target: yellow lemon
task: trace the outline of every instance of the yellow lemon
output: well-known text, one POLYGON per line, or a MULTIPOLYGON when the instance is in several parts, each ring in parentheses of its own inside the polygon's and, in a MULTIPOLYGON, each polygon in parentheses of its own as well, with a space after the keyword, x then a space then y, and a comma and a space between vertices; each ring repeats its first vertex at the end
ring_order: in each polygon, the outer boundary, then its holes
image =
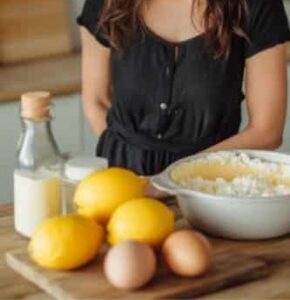
POLYGON ((118 208, 117 209, 112 216, 107 226, 108 232, 108 242, 113 245, 126 240, 136 240, 147 244, 156 247, 160 246, 164 240, 174 229, 174 213, 166 206, 162 203, 154 199, 148 198, 140 198, 125 203, 118 208))
POLYGON ((110 168, 98 171, 94 173, 82 181, 77 188, 74 197, 74 201, 78 209, 78 213, 87 217, 95 219, 102 223, 106 223, 116 208, 125 202, 134 198, 143 196, 146 185, 149 181, 138 176, 134 172, 124 169, 114 167, 116 168, 110 168))
POLYGON ((102 244, 104 232, 102 227, 92 220, 81 216, 60 216, 49 219, 40 225, 32 237, 28 248, 31 258, 39 265, 46 268, 60 270, 68 270, 77 268, 87 263, 96 256, 102 244))

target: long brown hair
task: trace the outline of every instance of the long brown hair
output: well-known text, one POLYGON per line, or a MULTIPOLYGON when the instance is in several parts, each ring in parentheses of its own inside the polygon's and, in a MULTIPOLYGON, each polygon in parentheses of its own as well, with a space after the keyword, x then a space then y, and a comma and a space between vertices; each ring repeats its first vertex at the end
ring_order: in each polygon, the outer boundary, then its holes
MULTIPOLYGON (((228 56, 231 49, 233 33, 247 39, 244 27, 247 14, 247 4, 246 0, 206 0, 206 7, 204 11, 203 19, 205 35, 205 41, 207 46, 212 52, 215 57, 228 56)), ((104 38, 108 39, 111 45, 116 49, 121 52, 130 45, 136 33, 139 29, 146 30, 141 15, 141 8, 145 0, 105 0, 105 4, 98 23, 98 29, 104 38)), ((199 3, 199 0, 193 0, 193 8, 196 1, 199 3)))

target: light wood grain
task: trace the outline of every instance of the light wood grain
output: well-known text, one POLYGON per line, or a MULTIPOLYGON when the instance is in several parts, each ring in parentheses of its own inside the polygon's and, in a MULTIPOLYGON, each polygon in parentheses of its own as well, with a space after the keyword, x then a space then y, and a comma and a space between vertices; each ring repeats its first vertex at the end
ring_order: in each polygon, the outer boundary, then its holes
POLYGON ((5 217, 12 216, 13 212, 13 205, 12 207, 11 203, 7 203, 0 205, 1 209, 0 210, 0 218, 3 217, 5 217))
POLYGON ((290 300, 290 288, 289 284, 290 272, 290 262, 272 266, 272 274, 270 277, 260 281, 251 282, 245 285, 241 285, 236 289, 230 289, 221 291, 214 294, 203 297, 202 299, 207 300, 227 299, 231 300, 235 299, 236 300, 255 299, 256 300, 269 299, 290 300))
POLYGON ((69 93, 80 92, 81 84, 80 59, 80 54, 76 53, 56 58, 32 62, 24 64, 11 65, 3 67, 0 67, 0 103, 11 101, 19 100, 22 93, 35 90, 48 90, 57 95, 65 94, 69 93))
POLYGON ((68 13, 65 0, 0 0, 0 31, 1 35, 0 54, 0 63, 17 62, 31 59, 40 58, 67 53, 72 50, 72 46, 69 29, 68 13))
POLYGON ((218 253, 214 257, 214 267, 212 271, 204 277, 197 279, 186 279, 172 275, 166 268, 160 266, 154 280, 145 288, 139 291, 133 292, 118 291, 110 285, 103 274, 103 264, 102 259, 98 258, 95 262, 90 264, 86 267, 73 272, 57 272, 45 270, 35 265, 30 259, 26 249, 19 249, 19 250, 8 252, 6 256, 8 264, 17 272, 30 281, 34 283, 56 298, 60 300, 97 299, 103 298, 108 299, 116 298, 121 299, 166 299, 190 297, 195 297, 214 292, 221 289, 256 279, 265 277, 268 273, 268 269, 265 263, 259 260, 249 257, 227 252, 218 253))
MULTIPOLYGON (((212 239, 214 247, 217 252, 226 250, 229 251, 235 251, 260 258, 265 259, 270 266, 271 270, 271 274, 268 278, 251 282, 232 288, 226 289, 208 296, 203 296, 202 299, 208 299, 212 300, 221 299, 260 299, 290 299, 290 286, 289 282, 290 274, 290 235, 286 237, 267 241, 251 242, 246 242, 228 241, 217 239, 212 239)), ((4 257, 4 253, 8 251, 18 249, 26 245, 27 241, 13 231, 13 220, 11 216, 4 216, 6 210, 10 214, 12 210, 12 205, 0 205, 0 242, 0 299, 52 300, 54 298, 44 293, 38 288, 24 279, 19 275, 10 269, 6 264, 4 257)))
POLYGON ((0 207, 0 255, 0 299, 6 300, 15 299, 28 299, 37 295, 41 297, 39 298, 35 298, 38 300, 51 300, 55 298, 49 296, 31 283, 25 280, 19 275, 9 268, 6 263, 4 253, 7 251, 25 246, 28 241, 19 235, 14 232, 13 227, 13 219, 11 216, 12 208, 12 204, 2 204, 0 207), (40 298, 43 297, 47 297, 42 299, 40 298), (4 215, 7 213, 7 216, 4 215))

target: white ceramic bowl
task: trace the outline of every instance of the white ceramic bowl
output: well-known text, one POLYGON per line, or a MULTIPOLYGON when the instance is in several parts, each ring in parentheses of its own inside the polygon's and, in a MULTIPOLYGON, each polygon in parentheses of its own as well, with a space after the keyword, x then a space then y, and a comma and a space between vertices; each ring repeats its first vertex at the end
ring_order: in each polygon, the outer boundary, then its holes
MULTIPOLYGON (((152 184, 160 190, 176 195, 179 206, 184 217, 196 228, 214 236, 226 238, 244 240, 265 239, 277 237, 290 233, 290 195, 283 196, 259 197, 237 197, 216 195, 195 191, 181 186, 175 183, 170 177, 171 171, 181 163, 198 158, 204 157, 209 154, 203 153, 184 158, 178 161, 169 166, 165 171, 151 178, 152 184)), ((260 158, 269 161, 290 164, 290 155, 268 151, 242 150, 238 150, 234 152, 246 153, 252 157, 260 158)))

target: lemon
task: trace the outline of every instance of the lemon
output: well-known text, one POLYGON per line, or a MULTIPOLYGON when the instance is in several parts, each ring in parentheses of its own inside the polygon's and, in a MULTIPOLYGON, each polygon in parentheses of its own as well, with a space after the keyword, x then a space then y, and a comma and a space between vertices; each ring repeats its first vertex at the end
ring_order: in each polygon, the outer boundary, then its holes
POLYGON ((148 181, 145 179, 138 176, 133 172, 125 169, 114 167, 116 168, 110 168, 98 171, 92 174, 81 182, 77 188, 74 197, 74 201, 78 209, 78 213, 87 217, 92 218, 102 223, 106 223, 116 208, 125 202, 134 198, 141 197, 144 195, 145 188, 148 181))
POLYGON ((103 228, 94 221, 81 216, 59 216, 47 220, 39 226, 33 235, 28 248, 31 258, 39 265, 46 268, 58 270, 68 270, 80 267, 88 262, 96 256, 102 244, 104 233, 103 228))
POLYGON ((122 205, 115 211, 110 220, 107 227, 108 231, 108 242, 113 245, 126 240, 136 240, 147 244, 156 247, 160 246, 164 240, 174 229, 174 213, 166 206, 162 203, 154 199, 148 198, 140 198, 127 202, 122 205))

